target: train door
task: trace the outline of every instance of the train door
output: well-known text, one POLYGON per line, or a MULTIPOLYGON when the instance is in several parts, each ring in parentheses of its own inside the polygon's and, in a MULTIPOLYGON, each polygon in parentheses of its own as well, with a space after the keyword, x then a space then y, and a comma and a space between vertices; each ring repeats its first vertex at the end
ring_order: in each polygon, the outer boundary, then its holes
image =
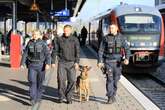
POLYGON ((103 18, 102 23, 102 32, 103 36, 107 35, 109 33, 109 29, 110 21, 109 16, 105 16, 107 17, 103 18))
POLYGON ((96 51, 98 49, 98 45, 97 40, 98 42, 97 34, 97 30, 99 26, 99 20, 94 20, 94 21, 90 23, 90 32, 89 30, 90 38, 90 44, 96 51))
POLYGON ((99 25, 97 31, 98 44, 98 48, 99 47, 102 40, 103 35, 102 28, 102 18, 99 22, 99 25))

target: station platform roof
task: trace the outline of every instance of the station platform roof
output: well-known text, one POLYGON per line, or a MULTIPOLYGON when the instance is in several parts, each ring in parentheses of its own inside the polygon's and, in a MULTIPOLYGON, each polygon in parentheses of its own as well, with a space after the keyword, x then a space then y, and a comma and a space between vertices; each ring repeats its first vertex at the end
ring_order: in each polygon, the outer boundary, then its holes
MULTIPOLYGON (((18 1, 17 2, 17 19, 20 20, 27 21, 25 22, 32 21, 36 21, 36 13, 30 10, 31 5, 33 4, 34 0, 0 0, 0 17, 3 18, 12 18, 12 2, 18 1)), ((50 15, 49 14, 51 10, 51 6, 53 2, 53 10, 57 12, 65 9, 66 7, 65 0, 35 0, 36 3, 39 7, 40 21, 50 21, 52 20, 50 15)), ((81 9, 86 0, 67 0, 67 8, 70 12, 70 15, 67 17, 71 17, 74 15, 72 14, 76 15, 81 9), (73 13, 77 13, 75 14, 73 13), (76 10, 78 11, 75 11, 76 10)))

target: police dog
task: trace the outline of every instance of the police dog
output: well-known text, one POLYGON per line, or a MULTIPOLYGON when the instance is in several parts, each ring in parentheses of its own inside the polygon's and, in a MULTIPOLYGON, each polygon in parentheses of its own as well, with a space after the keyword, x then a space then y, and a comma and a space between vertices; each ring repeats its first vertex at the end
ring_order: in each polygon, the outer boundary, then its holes
POLYGON ((89 95, 90 91, 89 84, 89 79, 88 72, 91 68, 92 67, 84 66, 80 66, 80 69, 79 69, 81 73, 80 74, 77 78, 76 87, 79 97, 79 101, 82 102, 82 99, 84 95, 84 100, 87 101, 89 101, 89 95))

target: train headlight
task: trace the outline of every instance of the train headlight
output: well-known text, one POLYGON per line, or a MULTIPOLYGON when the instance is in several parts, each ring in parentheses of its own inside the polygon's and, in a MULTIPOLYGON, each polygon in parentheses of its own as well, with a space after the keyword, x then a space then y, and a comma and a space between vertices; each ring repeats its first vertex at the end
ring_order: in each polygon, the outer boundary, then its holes
POLYGON ((135 46, 135 44, 134 43, 130 43, 131 46, 135 46))
POLYGON ((158 46, 158 42, 153 42, 153 46, 158 46))

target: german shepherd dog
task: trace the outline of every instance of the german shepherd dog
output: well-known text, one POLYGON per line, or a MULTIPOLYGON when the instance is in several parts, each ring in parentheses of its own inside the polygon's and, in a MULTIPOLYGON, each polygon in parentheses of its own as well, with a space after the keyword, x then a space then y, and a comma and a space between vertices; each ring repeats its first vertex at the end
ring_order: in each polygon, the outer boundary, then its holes
POLYGON ((89 101, 89 95, 90 91, 89 84, 89 77, 88 72, 91 68, 92 67, 84 66, 80 66, 80 69, 79 69, 81 73, 80 74, 77 78, 76 87, 77 91, 79 95, 79 101, 82 102, 82 99, 84 95, 84 100, 87 101, 89 101))

